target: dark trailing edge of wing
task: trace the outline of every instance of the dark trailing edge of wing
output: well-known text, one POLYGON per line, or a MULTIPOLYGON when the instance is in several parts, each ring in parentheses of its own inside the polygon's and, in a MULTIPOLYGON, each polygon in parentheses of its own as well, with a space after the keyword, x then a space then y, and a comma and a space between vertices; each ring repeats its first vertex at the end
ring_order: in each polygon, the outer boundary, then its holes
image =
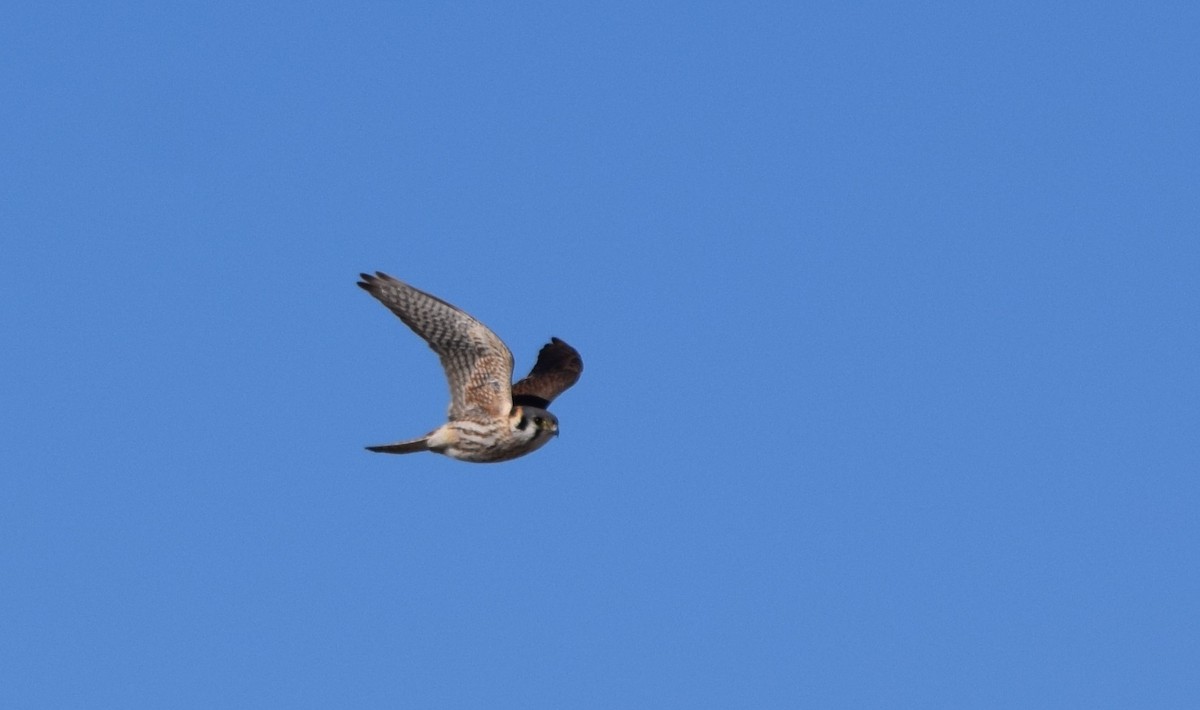
POLYGON ((528 406, 543 409, 548 409, 550 402, 543 398, 527 394, 518 394, 513 396, 512 400, 514 406, 528 406))

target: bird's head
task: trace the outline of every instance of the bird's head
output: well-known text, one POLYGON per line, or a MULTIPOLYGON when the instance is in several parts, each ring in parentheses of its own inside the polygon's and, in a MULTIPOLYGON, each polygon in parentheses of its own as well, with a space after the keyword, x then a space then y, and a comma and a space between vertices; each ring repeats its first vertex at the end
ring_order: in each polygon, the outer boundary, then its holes
POLYGON ((519 406, 514 409, 512 417, 513 427, 516 432, 523 433, 531 439, 545 439, 551 436, 557 436, 559 432, 559 424, 556 416, 545 409, 531 406, 519 406))

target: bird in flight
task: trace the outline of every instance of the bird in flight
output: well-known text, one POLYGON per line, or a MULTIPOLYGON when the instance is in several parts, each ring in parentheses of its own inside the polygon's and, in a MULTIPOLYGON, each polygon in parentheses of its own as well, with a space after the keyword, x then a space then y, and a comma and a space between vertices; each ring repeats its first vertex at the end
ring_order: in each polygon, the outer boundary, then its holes
POLYGON ((558 434, 558 419, 546 409, 550 403, 579 379, 583 366, 579 352, 557 337, 542 348, 531 372, 519 382, 512 384, 513 358, 509 349, 490 329, 457 307, 379 271, 375 275, 363 274, 358 284, 392 311, 438 354, 449 385, 451 397, 447 422, 423 437, 390 444, 365 447, 372 452, 403 454, 429 450, 463 461, 482 463, 512 460, 536 450, 558 434))

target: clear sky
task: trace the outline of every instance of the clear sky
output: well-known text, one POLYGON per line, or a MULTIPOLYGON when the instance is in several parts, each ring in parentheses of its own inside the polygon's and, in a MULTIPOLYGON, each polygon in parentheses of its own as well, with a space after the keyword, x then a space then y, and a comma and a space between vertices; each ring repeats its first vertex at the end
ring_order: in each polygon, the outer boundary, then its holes
POLYGON ((1007 708, 1200 707, 1200 357, 1200 53, 1197 5, 1188 3, 371 3, 46 3, 5 8, 0 19, 0 331, 5 335, 0 374, 0 706, 8 708, 1007 708), (384 270, 466 309, 512 346, 520 375, 551 335, 577 346, 587 365, 581 382, 554 404, 563 435, 533 456, 494 466, 368 453, 361 447, 422 434, 442 422, 448 398, 435 355, 355 283, 359 271, 384 270))

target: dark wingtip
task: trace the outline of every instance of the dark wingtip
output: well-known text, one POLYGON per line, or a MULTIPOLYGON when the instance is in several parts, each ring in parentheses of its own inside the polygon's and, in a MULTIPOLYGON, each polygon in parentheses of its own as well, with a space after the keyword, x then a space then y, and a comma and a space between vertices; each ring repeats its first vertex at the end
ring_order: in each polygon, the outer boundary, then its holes
POLYGON ((574 364, 576 368, 582 369, 582 358, 576 349, 558 337, 551 337, 551 342, 543 347, 543 351, 554 349, 561 362, 568 362, 574 364))

